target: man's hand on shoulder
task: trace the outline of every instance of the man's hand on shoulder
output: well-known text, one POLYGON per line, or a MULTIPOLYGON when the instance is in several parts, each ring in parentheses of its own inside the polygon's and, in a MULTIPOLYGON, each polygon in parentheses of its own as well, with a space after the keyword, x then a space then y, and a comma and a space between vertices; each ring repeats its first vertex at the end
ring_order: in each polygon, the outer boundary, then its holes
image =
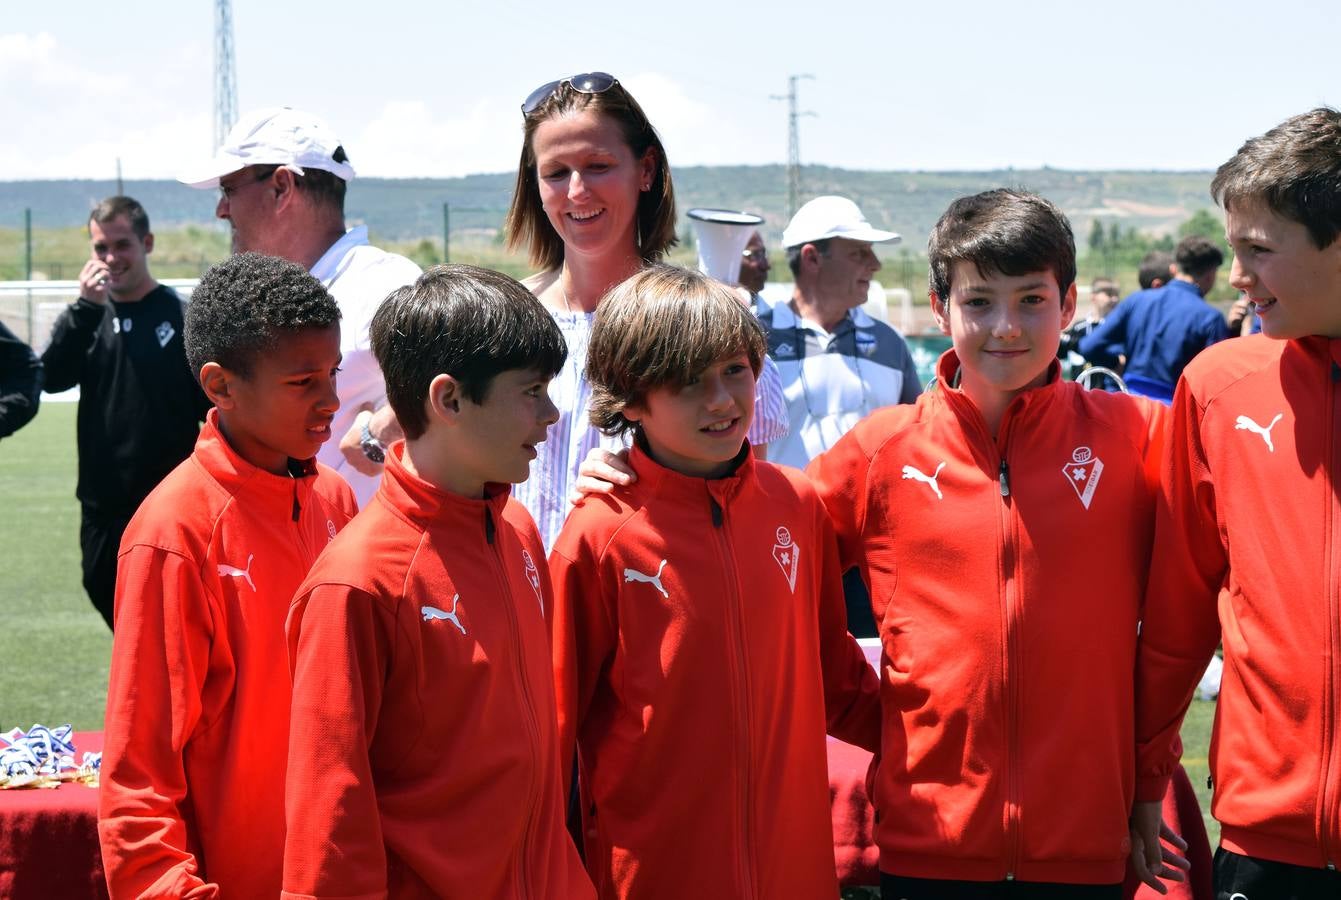
POLYGON ((636 476, 628 462, 628 450, 622 450, 616 453, 595 446, 588 454, 579 467, 578 476, 569 497, 570 504, 578 504, 588 493, 606 494, 610 493, 617 487, 631 484, 636 480, 636 476))

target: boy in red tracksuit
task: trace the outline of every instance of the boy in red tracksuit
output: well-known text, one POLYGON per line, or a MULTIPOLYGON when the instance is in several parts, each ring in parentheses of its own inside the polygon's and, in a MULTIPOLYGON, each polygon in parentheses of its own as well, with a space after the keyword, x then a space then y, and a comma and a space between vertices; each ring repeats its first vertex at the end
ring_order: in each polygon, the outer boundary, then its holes
POLYGON ((754 459, 746 440, 765 343, 757 321, 728 288, 696 272, 656 265, 627 280, 602 301, 587 350, 592 422, 611 435, 633 431, 634 486, 587 500, 571 513, 550 554, 556 597, 550 612, 562 745, 568 755, 577 744, 587 862, 602 898, 748 897, 829 900, 837 895, 824 732, 875 751, 879 727, 877 679, 848 632, 836 545, 822 505, 801 473, 754 459))
POLYGON ((1058 337, 1075 312, 1075 253, 1071 228, 1056 206, 1030 193, 996 190, 956 200, 939 220, 929 241, 932 313, 954 345, 938 361, 938 379, 915 405, 878 409, 808 467, 838 531, 844 566, 859 565, 868 584, 882 643, 883 744, 873 792, 883 894, 901 898, 1119 898, 1127 861, 1129 800, 1134 791, 1132 668, 1151 537, 1163 408, 1149 401, 1082 388, 1059 378, 1058 337))
POLYGON ((113 645, 99 805, 99 837, 111 897, 265 897, 279 892, 284 835, 282 789, 290 711, 283 624, 289 599, 320 551, 357 510, 352 491, 337 474, 314 461, 336 409, 335 379, 340 359, 339 309, 319 282, 293 263, 242 253, 210 269, 194 293, 185 318, 185 352, 213 408, 191 454, 141 504, 122 540, 118 566, 113 645))
POLYGON ((1137 672, 1138 801, 1133 816, 1135 829, 1150 841, 1159 796, 1179 753, 1177 732, 1195 686, 1218 642, 1223 642, 1224 669, 1209 758, 1215 789, 1212 811, 1223 827, 1213 869, 1218 896, 1268 900, 1341 896, 1341 640, 1341 112, 1323 107, 1295 117, 1244 144, 1217 172, 1210 190, 1226 213, 1226 235, 1234 254, 1230 284, 1247 295, 1261 319, 1262 334, 1224 342, 1196 357, 1176 388, 1137 672))
POLYGON ((512 278, 472 266, 444 266, 389 295, 371 324, 371 344, 386 381, 388 398, 407 436, 389 451, 380 487, 373 499, 320 557, 293 600, 287 627, 293 690, 283 897, 503 897, 587 900, 594 892, 566 829, 553 686, 543 612, 551 592, 541 541, 528 512, 509 496, 509 483, 524 480, 549 425, 559 418, 545 388, 567 355, 561 333, 544 307, 512 278))

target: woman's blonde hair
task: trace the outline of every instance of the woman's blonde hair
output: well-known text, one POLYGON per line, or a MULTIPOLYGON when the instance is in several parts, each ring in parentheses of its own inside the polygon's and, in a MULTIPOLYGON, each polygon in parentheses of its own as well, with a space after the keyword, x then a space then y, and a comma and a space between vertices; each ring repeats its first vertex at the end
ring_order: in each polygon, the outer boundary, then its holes
POLYGON ((653 265, 612 288, 598 307, 587 351, 586 377, 592 386, 589 421, 607 435, 620 435, 636 426, 622 414, 626 408, 644 404, 649 393, 665 386, 678 391, 718 360, 738 354, 746 355, 757 378, 767 346, 762 326, 732 288, 696 271, 667 265, 653 265))

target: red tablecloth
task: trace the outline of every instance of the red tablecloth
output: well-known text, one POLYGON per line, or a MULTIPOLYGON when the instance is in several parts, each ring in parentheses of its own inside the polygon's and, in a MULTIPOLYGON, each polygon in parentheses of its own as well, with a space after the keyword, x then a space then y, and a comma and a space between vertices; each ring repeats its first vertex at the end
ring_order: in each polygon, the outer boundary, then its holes
MULTIPOLYGON (((55 789, 0 790, 0 896, 12 900, 63 898, 107 898, 96 828, 98 790, 72 782, 55 789)), ((77 732, 74 736, 77 760, 85 753, 102 750, 102 732, 77 732)))
MULTIPOLYGON (((107 898, 96 828, 98 791, 79 784, 66 784, 57 789, 0 791, 0 898, 45 900, 54 897, 107 898)), ((865 751, 830 738, 828 749, 835 855, 840 882, 843 886, 878 885, 878 851, 874 842, 872 812, 865 786, 871 755, 865 751)), ((1169 897, 1178 900, 1210 900, 1210 850, 1197 799, 1181 767, 1164 802, 1165 820, 1188 841, 1193 868, 1189 884, 1172 886, 1169 897)), ((76 753, 95 752, 102 748, 102 732, 78 732, 75 736, 76 753)), ((1142 887, 1136 900, 1154 900, 1158 895, 1142 887)))
MULTIPOLYGON (((828 739, 828 755, 836 866, 841 886, 879 885, 878 852, 873 839, 873 815, 866 789, 866 778, 872 755, 861 749, 833 739, 828 739)), ((1170 885, 1170 900, 1211 900, 1211 851, 1196 795, 1184 770, 1180 767, 1164 800, 1164 820, 1189 843, 1188 857, 1193 864, 1188 883, 1170 885)), ((1128 879, 1125 897, 1139 900, 1154 900, 1161 895, 1128 879)))

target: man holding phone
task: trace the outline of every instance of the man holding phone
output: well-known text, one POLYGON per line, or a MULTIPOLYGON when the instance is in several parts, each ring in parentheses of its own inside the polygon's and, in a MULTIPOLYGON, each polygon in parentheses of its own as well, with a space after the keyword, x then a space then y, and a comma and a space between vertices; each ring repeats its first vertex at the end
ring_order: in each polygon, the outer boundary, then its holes
POLYGON ((49 345, 42 356, 48 393, 81 388, 77 418, 78 473, 77 496, 81 504, 80 535, 84 589, 106 622, 112 628, 117 556, 122 533, 139 504, 167 473, 190 454, 209 404, 187 364, 184 350, 182 302, 173 290, 158 283, 149 272, 147 258, 154 245, 146 210, 131 197, 115 196, 98 203, 87 222, 92 253, 79 275, 80 297, 57 318, 49 345))

